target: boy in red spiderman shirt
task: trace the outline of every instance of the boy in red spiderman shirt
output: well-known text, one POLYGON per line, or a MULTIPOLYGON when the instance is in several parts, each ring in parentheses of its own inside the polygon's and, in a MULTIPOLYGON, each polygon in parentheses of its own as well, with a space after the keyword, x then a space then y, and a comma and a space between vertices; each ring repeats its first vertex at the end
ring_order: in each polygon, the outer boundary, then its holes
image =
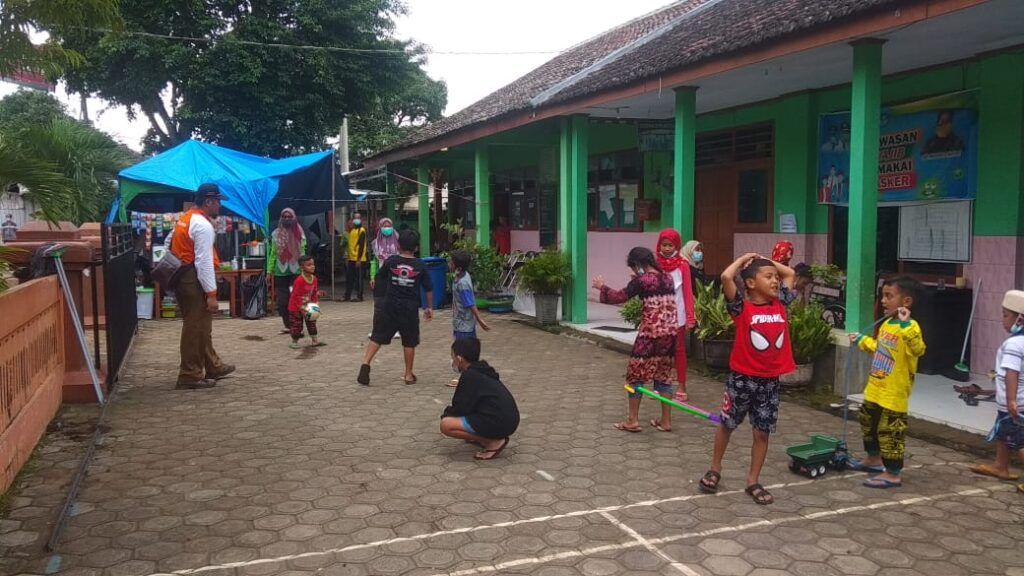
POLYGON ((299 342, 303 335, 303 324, 305 323, 311 338, 312 346, 323 346, 323 342, 318 340, 318 333, 316 319, 307 317, 302 308, 308 303, 318 303, 319 298, 325 294, 318 289, 318 281, 316 275, 315 262, 312 256, 308 255, 299 256, 300 273, 292 287, 288 304, 292 342, 289 347, 295 349, 300 347, 299 342))
POLYGON ((759 475, 765 460, 770 434, 775 432, 779 405, 779 377, 795 369, 787 323, 786 308, 796 295, 793 290, 795 274, 791 268, 749 252, 740 257, 721 274, 722 286, 728 308, 736 327, 736 336, 730 358, 730 371, 721 409, 722 421, 716 433, 711 468, 700 481, 699 488, 706 493, 715 493, 721 478, 722 460, 732 434, 749 413, 753 430, 753 445, 745 492, 759 505, 771 504, 775 499, 759 482, 759 475), (743 283, 746 297, 739 297, 735 280, 738 273, 743 283))

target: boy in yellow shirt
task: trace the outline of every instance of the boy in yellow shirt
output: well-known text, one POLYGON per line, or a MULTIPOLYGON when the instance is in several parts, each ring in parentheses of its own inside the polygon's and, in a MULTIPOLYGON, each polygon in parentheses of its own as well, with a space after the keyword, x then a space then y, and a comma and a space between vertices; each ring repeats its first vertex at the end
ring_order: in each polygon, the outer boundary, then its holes
POLYGON ((905 276, 886 280, 883 285, 881 302, 887 319, 880 327, 876 338, 860 334, 851 334, 850 338, 861 350, 873 354, 870 373, 864 394, 865 400, 859 415, 867 458, 861 461, 851 460, 850 467, 857 470, 879 473, 864 482, 867 487, 884 489, 902 486, 901 472, 904 458, 908 403, 919 359, 926 351, 919 324, 911 318, 911 309, 915 300, 921 292, 921 284, 915 280, 905 276))

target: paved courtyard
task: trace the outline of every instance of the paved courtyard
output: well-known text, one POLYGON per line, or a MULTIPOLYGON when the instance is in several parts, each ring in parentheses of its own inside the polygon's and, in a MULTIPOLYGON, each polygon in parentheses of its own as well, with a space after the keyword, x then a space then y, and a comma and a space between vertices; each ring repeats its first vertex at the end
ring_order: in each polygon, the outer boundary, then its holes
MULTIPOLYGON (((516 323, 511 316, 488 316, 494 330, 482 335, 485 354, 517 397, 523 418, 520 430, 498 461, 476 462, 472 446, 439 436, 438 415, 450 399, 450 312, 424 325, 424 341, 417 358, 418 384, 404 386, 398 343, 379 354, 369 389, 354 383, 372 314, 370 302, 359 304, 325 303, 321 332, 328 347, 290 351, 277 319, 215 321, 216 345, 226 360, 239 364, 237 374, 211 390, 174 391, 179 322, 144 322, 106 422, 109 428, 81 492, 58 555, 42 550, 78 456, 51 438, 0 527, 0 573, 137 575, 320 574, 324 576, 522 574, 543 576, 679 574, 752 575, 881 574, 901 575, 1024 574, 1024 498, 1009 484, 978 478, 967 471, 968 455, 911 439, 905 488, 883 492, 862 487, 863 474, 847 472, 810 481, 789 472, 783 448, 815 432, 841 433, 839 418, 785 403, 762 480, 777 498, 774 506, 758 507, 742 492, 750 441, 746 426, 735 437, 718 496, 699 495, 695 483, 709 464, 713 427, 677 413, 674 432, 622 433, 610 427, 626 411, 621 381, 627 357, 568 336, 550 334, 516 323)), ((690 388, 694 404, 715 408, 722 384, 694 376, 690 388)), ((647 401, 641 411, 649 420, 656 408, 647 401)))

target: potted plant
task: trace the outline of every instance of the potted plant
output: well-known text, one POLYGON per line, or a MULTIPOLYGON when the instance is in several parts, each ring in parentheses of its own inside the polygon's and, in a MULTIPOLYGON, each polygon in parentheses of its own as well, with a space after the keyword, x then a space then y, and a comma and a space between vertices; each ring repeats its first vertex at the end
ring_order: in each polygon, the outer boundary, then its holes
POLYGON ((697 292, 695 296, 694 310, 697 322, 696 335, 700 342, 703 349, 705 363, 709 368, 723 370, 729 368, 729 359, 735 335, 735 326, 726 306, 725 296, 715 283, 697 283, 697 292))
POLYGON ((828 351, 833 342, 831 328, 822 316, 824 310, 822 305, 813 302, 808 304, 795 303, 789 307, 787 315, 793 355, 797 368, 795 372, 780 377, 780 383, 789 386, 804 386, 812 381, 814 361, 828 351))
POLYGON ((637 329, 642 319, 643 307, 642 299, 636 296, 626 301, 621 307, 619 312, 624 322, 633 326, 634 330, 637 329))
POLYGON ((534 295, 536 315, 538 321, 544 325, 557 323, 558 317, 558 296, 565 285, 572 277, 571 265, 567 257, 562 253, 553 249, 546 249, 523 265, 519 272, 520 281, 523 287, 534 295))

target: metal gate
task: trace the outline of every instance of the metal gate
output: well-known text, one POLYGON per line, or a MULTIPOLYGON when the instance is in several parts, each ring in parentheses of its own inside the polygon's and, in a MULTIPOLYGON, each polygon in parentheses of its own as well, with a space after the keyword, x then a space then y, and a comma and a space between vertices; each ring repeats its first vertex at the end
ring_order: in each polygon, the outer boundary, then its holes
POLYGON ((105 224, 101 227, 104 286, 107 371, 106 381, 108 388, 115 382, 132 343, 138 323, 136 301, 135 255, 132 228, 130 224, 105 224))

